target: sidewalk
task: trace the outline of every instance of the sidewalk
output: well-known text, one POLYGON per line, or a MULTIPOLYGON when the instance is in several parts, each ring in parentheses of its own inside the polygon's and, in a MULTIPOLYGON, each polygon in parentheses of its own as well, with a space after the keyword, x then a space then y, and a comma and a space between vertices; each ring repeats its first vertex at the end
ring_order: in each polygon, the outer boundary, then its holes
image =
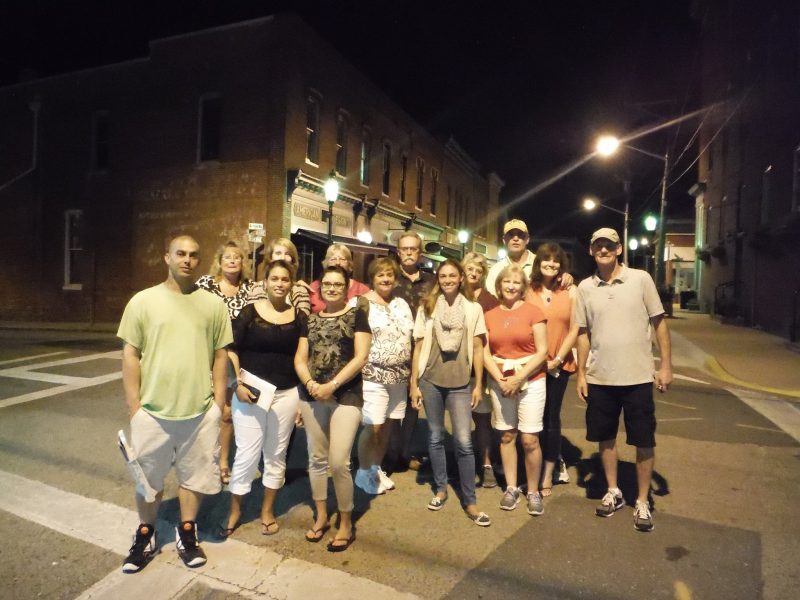
POLYGON ((770 393, 800 398, 800 351, 792 347, 787 340, 752 328, 723 324, 705 314, 676 310, 673 318, 667 321, 673 335, 673 355, 690 354, 695 367, 704 370, 717 378, 737 386, 770 393), (699 348, 703 353, 698 353, 692 346, 699 348))

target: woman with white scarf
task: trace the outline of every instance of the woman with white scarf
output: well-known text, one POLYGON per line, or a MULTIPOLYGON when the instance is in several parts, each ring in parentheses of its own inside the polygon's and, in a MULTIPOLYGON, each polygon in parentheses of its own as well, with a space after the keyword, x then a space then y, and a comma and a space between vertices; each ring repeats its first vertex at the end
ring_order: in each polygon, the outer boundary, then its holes
POLYGON ((464 271, 457 261, 448 258, 439 267, 435 284, 418 311, 413 334, 415 342, 410 383, 410 396, 414 408, 424 405, 429 428, 429 452, 434 479, 434 495, 428 504, 428 510, 439 511, 447 500, 447 468, 444 444, 445 438, 444 415, 445 409, 449 410, 459 474, 461 501, 466 514, 477 525, 486 527, 492 524, 488 515, 478 510, 475 492, 475 466, 471 437, 471 410, 481 401, 483 382, 483 345, 486 332, 482 308, 478 304, 468 299, 463 293, 464 271), (473 387, 469 379, 473 372, 475 378, 473 387))

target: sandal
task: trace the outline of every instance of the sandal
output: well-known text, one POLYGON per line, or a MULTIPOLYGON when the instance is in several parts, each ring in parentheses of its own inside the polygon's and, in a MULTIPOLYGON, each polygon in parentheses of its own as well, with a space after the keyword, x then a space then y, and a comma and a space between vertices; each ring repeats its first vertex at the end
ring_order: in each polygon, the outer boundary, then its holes
MULTIPOLYGON (((218 537, 225 539, 229 538, 241 525, 241 521, 237 521, 232 527, 226 527, 221 524, 218 529, 218 537)), ((224 524, 227 525, 227 523, 224 524)))
POLYGON ((349 538, 345 539, 338 539, 334 537, 327 545, 327 550, 330 552, 342 552, 348 549, 352 544, 355 540, 355 532, 351 531, 349 538), (341 542, 338 545, 337 542, 341 542))
POLYGON ((327 524, 322 527, 318 529, 313 527, 308 530, 304 536, 306 541, 312 543, 317 543, 322 540, 325 534, 328 530, 331 527, 327 524), (309 538, 309 532, 312 535, 309 538))
POLYGON ((280 525, 275 521, 268 522, 270 523, 261 522, 261 534, 265 536, 269 536, 274 535, 280 531, 280 525))
POLYGON ((541 490, 540 491, 542 497, 548 497, 552 495, 552 486, 542 486, 541 490))
POLYGON ((231 475, 231 471, 229 467, 220 468, 220 480, 223 485, 227 485, 230 483, 231 475))
POLYGON ((491 525, 491 521, 488 515, 484 512, 480 512, 476 514, 464 513, 477 525, 483 527, 487 527, 491 525))
POLYGON ((443 498, 437 497, 439 496, 434 496, 427 505, 427 508, 432 511, 438 511, 442 509, 448 497, 443 498))

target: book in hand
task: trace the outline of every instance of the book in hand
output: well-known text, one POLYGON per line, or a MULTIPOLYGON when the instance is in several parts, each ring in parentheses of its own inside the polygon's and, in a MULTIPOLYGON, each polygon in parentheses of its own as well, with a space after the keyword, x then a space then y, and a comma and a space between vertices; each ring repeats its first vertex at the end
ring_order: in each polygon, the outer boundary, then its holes
POLYGON ((150 485, 138 460, 133 448, 129 445, 123 430, 119 430, 117 437, 117 443, 127 467, 136 485, 136 490, 138 494, 145 498, 146 502, 155 502, 157 493, 150 485))
POLYGON ((256 404, 265 411, 268 411, 273 400, 275 392, 277 388, 272 384, 242 368, 240 371, 240 379, 243 385, 256 396, 256 399, 250 403, 256 404))

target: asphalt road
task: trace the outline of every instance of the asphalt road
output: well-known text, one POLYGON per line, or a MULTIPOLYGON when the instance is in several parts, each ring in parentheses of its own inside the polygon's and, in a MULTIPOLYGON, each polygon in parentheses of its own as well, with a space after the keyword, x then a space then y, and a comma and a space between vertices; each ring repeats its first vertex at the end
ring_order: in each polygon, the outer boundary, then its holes
MULTIPOLYGON (((287 486, 278 494, 277 513, 282 530, 273 537, 261 537, 258 516, 262 490, 257 481, 246 503, 245 524, 225 543, 213 536, 230 503, 227 491, 205 500, 199 525, 209 564, 192 572, 183 567, 172 549, 177 509, 175 480, 169 480, 158 526, 165 551, 139 575, 123 577, 118 570, 136 522, 129 479, 114 443, 116 431, 127 426, 119 372, 119 344, 109 335, 71 333, 0 331, 0 536, 0 597, 5 599, 138 597, 163 598, 307 598, 324 592, 326 598, 678 598, 795 598, 800 581, 800 525, 795 515, 800 478, 800 443, 780 428, 780 412, 798 409, 784 400, 726 389, 702 372, 684 368, 670 393, 657 396, 658 444, 653 492, 655 531, 645 535, 634 530, 629 507, 607 520, 594 517, 594 507, 605 489, 595 447, 584 440, 583 409, 571 383, 563 406, 565 457, 570 467, 571 484, 556 486, 542 517, 529 517, 522 506, 513 512, 499 511, 500 489, 479 489, 478 504, 493 517, 490 529, 477 528, 462 514, 454 494, 440 513, 425 510, 431 487, 424 471, 394 474, 398 489, 378 498, 356 495, 357 541, 347 553, 332 554, 302 539, 311 517, 303 432, 297 434, 290 456, 287 486)), ((623 446, 620 474, 627 502, 635 498, 633 451, 623 446)), ((424 445, 424 429, 416 440, 424 445)))

